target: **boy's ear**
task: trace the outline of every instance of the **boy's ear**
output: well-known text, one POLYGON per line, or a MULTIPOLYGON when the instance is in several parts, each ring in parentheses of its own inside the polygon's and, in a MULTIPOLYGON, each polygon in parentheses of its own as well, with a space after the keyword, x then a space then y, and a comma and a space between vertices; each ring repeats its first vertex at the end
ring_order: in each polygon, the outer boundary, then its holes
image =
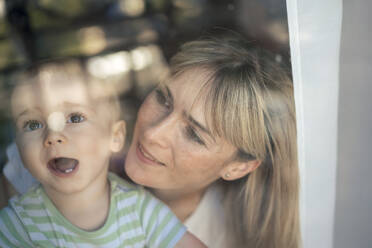
POLYGON ((123 147, 125 142, 126 132, 126 125, 125 121, 122 120, 115 122, 112 128, 112 137, 111 141, 110 148, 112 152, 119 152, 123 147))
POLYGON ((256 169, 261 165, 261 161, 259 160, 251 160, 249 161, 240 162, 242 161, 235 161, 231 162, 222 169, 220 173, 221 178, 228 181, 232 181, 243 177, 256 169))

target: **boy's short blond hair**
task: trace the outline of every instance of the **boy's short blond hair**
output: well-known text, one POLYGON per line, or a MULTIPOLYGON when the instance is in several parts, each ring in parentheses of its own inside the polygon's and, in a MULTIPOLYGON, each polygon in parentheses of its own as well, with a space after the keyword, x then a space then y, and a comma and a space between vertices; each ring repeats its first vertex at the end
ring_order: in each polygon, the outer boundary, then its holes
POLYGON ((99 104, 103 104, 107 107, 106 112, 110 114, 110 118, 113 122, 121 119, 121 110, 117 91, 113 84, 95 77, 86 70, 85 65, 82 61, 75 59, 59 59, 61 60, 45 61, 41 62, 28 67, 19 72, 15 79, 15 88, 21 85, 42 82, 54 82, 58 81, 62 83, 69 81, 73 81, 86 84, 89 91, 89 95, 94 99, 98 101, 99 104))

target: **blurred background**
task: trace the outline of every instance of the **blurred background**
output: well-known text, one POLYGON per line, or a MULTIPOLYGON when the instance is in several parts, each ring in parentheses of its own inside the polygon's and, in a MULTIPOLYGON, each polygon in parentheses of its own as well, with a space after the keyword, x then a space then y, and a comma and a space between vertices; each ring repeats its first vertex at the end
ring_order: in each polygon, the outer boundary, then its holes
POLYGON ((189 41, 204 35, 220 33, 229 30, 236 31, 251 41, 252 46, 260 45, 274 52, 278 61, 288 62, 290 57, 287 12, 287 7, 290 22, 293 74, 295 91, 301 184, 301 216, 304 247, 330 248, 371 247, 372 216, 370 212, 372 206, 370 152, 372 118, 371 79, 372 52, 370 48, 372 37, 367 25, 372 22, 372 2, 368 0, 345 1, 341 0, 165 0, 0 0, 0 171, 6 161, 5 148, 15 137, 10 123, 9 94, 13 79, 19 70, 40 60, 60 58, 74 58, 83 62, 90 74, 118 86, 130 136, 136 116, 137 109, 146 95, 158 82, 159 78, 167 72, 169 59, 185 41, 189 41))
POLYGON ((129 141, 137 110, 145 96, 158 83, 159 77, 167 72, 169 59, 177 50, 182 43, 206 35, 212 35, 230 30, 238 32, 252 42, 252 46, 258 45, 263 46, 277 54, 276 59, 280 61, 289 61, 289 44, 286 5, 285 0, 66 0, 62 1, 44 0, 0 0, 0 170, 6 161, 6 147, 15 138, 10 121, 9 94, 15 76, 19 70, 41 60, 60 58, 74 58, 83 62, 89 73, 96 77, 118 86, 121 101, 128 127, 129 141))

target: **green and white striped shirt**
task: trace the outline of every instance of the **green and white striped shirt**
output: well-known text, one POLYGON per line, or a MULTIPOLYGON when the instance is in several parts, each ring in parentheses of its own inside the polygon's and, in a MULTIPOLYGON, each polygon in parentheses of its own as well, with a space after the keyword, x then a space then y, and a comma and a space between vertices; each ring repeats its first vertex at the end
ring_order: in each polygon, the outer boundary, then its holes
POLYGON ((109 178, 111 186, 111 195, 109 215, 104 226, 94 231, 85 231, 73 225, 60 213, 49 199, 41 186, 34 188, 24 195, 12 198, 9 206, 0 211, 0 247, 77 247, 81 248, 90 247, 105 247, 109 248, 120 247, 173 247, 185 233, 186 229, 183 225, 166 206, 141 187, 133 185, 110 173, 109 178))

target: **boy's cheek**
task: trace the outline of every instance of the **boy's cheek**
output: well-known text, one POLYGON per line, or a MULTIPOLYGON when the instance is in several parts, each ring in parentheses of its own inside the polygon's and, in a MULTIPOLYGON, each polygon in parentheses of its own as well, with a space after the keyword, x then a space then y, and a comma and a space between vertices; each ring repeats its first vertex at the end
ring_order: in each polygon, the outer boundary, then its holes
POLYGON ((16 140, 16 143, 19 151, 20 157, 25 167, 25 168, 29 169, 29 165, 32 164, 35 156, 38 151, 29 149, 29 146, 23 142, 19 140, 16 140))
POLYGON ((18 132, 16 132, 15 141, 15 142, 20 153, 22 152, 22 148, 24 145, 24 139, 22 134, 18 132))
POLYGON ((26 146, 30 143, 37 144, 36 142, 42 142, 40 137, 37 136, 39 135, 35 135, 35 134, 22 131, 18 131, 17 133, 16 131, 16 136, 15 141, 19 149, 26 146))
POLYGON ((40 150, 42 146, 42 142, 40 138, 34 136, 37 136, 26 133, 22 132, 24 133, 17 133, 15 141, 20 154, 23 159, 30 159, 36 156, 39 156, 41 151, 40 150))

